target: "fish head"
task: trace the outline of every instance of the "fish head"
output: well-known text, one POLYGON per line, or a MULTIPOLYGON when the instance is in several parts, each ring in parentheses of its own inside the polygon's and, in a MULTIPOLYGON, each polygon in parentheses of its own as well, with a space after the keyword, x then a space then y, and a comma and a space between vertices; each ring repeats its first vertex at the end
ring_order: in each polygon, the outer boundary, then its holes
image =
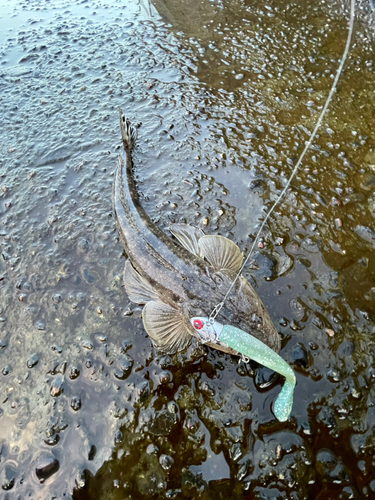
POLYGON ((222 324, 211 318, 205 317, 194 317, 189 320, 194 330, 196 336, 204 343, 211 342, 215 343, 219 340, 220 334, 223 328, 222 324))

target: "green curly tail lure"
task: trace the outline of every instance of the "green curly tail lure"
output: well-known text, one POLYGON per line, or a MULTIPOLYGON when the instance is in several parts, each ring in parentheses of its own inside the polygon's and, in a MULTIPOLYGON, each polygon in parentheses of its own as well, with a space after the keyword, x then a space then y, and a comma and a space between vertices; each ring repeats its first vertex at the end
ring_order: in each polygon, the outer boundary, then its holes
POLYGON ((293 403, 293 394, 296 381, 295 374, 288 364, 275 352, 269 347, 258 339, 238 328, 228 325, 223 325, 214 320, 207 318, 191 318, 191 323, 202 342, 212 342, 227 346, 264 366, 269 368, 285 377, 285 382, 274 404, 273 410, 274 414, 279 421, 283 422, 287 420, 291 412, 293 403))

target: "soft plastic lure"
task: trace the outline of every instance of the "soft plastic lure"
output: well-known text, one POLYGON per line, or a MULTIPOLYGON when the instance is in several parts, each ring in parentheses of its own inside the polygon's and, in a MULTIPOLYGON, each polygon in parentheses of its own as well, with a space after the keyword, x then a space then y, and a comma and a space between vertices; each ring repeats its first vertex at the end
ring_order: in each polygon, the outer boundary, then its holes
POLYGON ((273 410, 276 417, 280 422, 286 421, 291 413, 293 402, 293 395, 296 379, 293 371, 287 363, 275 352, 265 344, 253 336, 237 328, 230 325, 223 325, 215 320, 204 317, 195 317, 190 320, 193 327, 199 337, 203 343, 209 342, 218 343, 230 347, 238 352, 262 365, 271 369, 285 377, 285 383, 274 404, 273 410))

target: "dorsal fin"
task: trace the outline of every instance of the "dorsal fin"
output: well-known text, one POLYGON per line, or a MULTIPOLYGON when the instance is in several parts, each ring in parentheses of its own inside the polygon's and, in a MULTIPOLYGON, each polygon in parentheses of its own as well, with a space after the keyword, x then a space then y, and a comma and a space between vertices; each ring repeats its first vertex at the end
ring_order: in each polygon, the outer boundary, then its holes
POLYGON ((159 296, 148 282, 134 269, 129 260, 127 260, 125 264, 124 275, 124 281, 125 289, 127 293, 130 300, 135 303, 140 304, 144 304, 149 301, 153 300, 157 300, 159 296))
POLYGON ((183 314, 180 310, 172 307, 160 301, 154 301, 147 302, 143 310, 142 315, 144 327, 151 339, 155 347, 164 352, 169 354, 173 354, 185 348, 191 338, 191 334, 186 326, 183 314))
POLYGON ((243 258, 243 254, 235 243, 228 239, 222 236, 207 235, 199 239, 198 243, 200 251, 210 264, 214 267, 216 271, 223 270, 230 270, 236 272, 240 270, 243 258))
POLYGON ((202 258, 198 244, 199 239, 204 236, 203 231, 190 225, 182 223, 177 223, 169 225, 169 230, 173 236, 175 236, 179 243, 190 252, 196 256, 202 258))

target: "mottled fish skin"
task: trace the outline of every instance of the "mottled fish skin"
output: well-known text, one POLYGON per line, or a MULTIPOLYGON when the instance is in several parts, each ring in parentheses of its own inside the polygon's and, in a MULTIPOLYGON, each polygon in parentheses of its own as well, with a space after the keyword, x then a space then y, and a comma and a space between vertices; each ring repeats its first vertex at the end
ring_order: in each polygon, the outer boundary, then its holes
MULTIPOLYGON (((222 269, 218 270, 203 258, 192 253, 159 229, 150 219, 141 205, 134 180, 131 153, 133 140, 128 140, 131 134, 136 134, 120 110, 120 124, 124 148, 119 157, 113 191, 113 204, 117 228, 127 256, 134 270, 150 285, 160 301, 168 307, 170 311, 175 310, 186 331, 188 342, 189 336, 195 336, 195 332, 190 323, 190 318, 196 316, 209 316, 213 308, 222 301, 237 273, 230 269, 222 269)), ((217 318, 222 323, 229 324, 248 332, 266 344, 277 353, 280 349, 280 338, 261 300, 246 279, 241 277, 235 284, 217 318)), ((148 330, 146 326, 148 317, 145 313, 143 317, 145 327, 156 346, 166 352, 175 352, 186 346, 186 342, 182 341, 174 345, 171 341, 164 346, 148 330)), ((208 343, 213 347, 239 356, 239 353, 230 348, 222 347, 208 343)), ((143 311, 152 310, 149 302, 143 311)))

